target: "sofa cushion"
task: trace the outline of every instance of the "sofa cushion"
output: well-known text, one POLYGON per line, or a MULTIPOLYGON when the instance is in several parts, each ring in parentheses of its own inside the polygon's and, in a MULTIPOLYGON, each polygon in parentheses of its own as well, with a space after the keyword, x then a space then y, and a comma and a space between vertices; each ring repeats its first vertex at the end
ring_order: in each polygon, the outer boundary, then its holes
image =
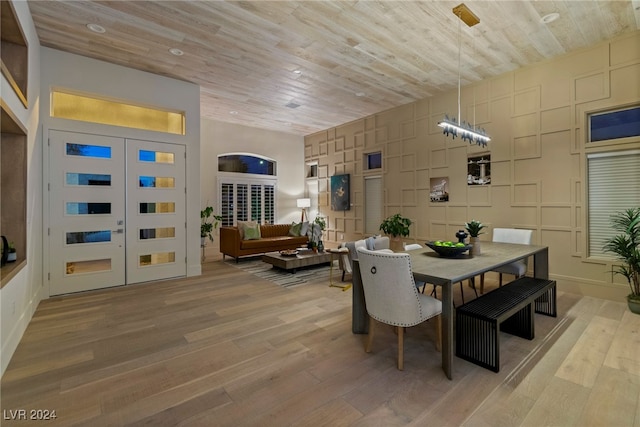
POLYGON ((298 237, 301 235, 301 231, 302 223, 297 223, 293 222, 289 230, 289 236, 298 237))
POLYGON ((306 236, 309 228, 309 222, 307 221, 303 221, 301 227, 300 232, 300 236, 306 236))
POLYGON ((258 224, 256 224, 253 226, 245 225, 244 232, 244 239, 247 240, 253 240, 260 239, 261 237, 260 232, 260 228, 258 224))
POLYGON ((253 232, 253 234, 250 230, 251 235, 253 236, 252 239, 260 239, 260 228, 259 224, 255 221, 237 221, 237 225, 240 235, 241 240, 246 240, 245 233, 247 229, 257 229, 257 232, 253 232), (257 237, 255 237, 256 233, 257 233, 257 237))

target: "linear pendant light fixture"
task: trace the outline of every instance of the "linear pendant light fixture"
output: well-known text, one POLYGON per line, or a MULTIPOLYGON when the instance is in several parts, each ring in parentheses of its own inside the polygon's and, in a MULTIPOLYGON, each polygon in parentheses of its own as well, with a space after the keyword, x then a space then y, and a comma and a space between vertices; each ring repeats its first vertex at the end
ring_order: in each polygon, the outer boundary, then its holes
POLYGON ((458 116, 458 121, 456 118, 450 119, 446 113, 445 118, 437 124, 443 128, 443 133, 448 136, 451 134, 454 139, 459 135, 463 141, 467 139, 470 144, 474 143, 477 145, 486 146, 491 139, 486 134, 485 130, 480 128, 476 128, 474 123, 473 125, 460 120, 461 118, 461 100, 460 102, 461 92, 461 22, 464 22, 467 26, 472 27, 480 22, 479 18, 463 3, 453 8, 453 13, 459 18, 458 29, 458 116))

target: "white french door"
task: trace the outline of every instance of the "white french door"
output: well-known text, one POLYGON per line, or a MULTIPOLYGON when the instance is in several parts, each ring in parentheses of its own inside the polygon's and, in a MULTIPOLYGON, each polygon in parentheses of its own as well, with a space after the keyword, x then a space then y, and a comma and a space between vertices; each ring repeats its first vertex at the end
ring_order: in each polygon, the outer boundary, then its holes
POLYGON ((148 141, 127 140, 127 280, 128 284, 181 276, 186 275, 186 221, 185 206, 186 202, 185 147, 181 145, 146 142, 148 141))
POLYGON ((48 245, 48 273, 50 296, 186 275, 185 197, 185 169, 184 146, 146 142, 103 136, 50 130, 49 135, 49 210, 48 245))
POLYGON ((49 131, 49 159, 50 165, 49 188, 49 266, 50 296, 125 284, 125 202, 124 198, 125 178, 125 153, 123 140, 119 138, 55 131, 49 131))

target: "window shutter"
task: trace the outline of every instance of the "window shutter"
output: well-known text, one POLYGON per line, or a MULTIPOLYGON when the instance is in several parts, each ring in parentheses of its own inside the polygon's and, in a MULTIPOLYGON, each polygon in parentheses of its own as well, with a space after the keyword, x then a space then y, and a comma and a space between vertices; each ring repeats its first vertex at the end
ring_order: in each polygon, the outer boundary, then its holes
POLYGON ((588 202, 589 256, 603 258, 614 258, 611 254, 604 252, 603 247, 606 241, 616 234, 610 226, 611 214, 640 206, 640 150, 629 151, 602 153, 588 155, 587 159, 588 187, 588 202))

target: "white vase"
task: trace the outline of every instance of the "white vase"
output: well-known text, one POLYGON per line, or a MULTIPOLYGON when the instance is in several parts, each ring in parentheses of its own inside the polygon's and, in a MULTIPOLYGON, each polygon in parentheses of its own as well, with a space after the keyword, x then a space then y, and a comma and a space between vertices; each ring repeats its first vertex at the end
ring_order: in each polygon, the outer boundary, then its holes
POLYGON ((473 256, 477 256, 481 254, 481 245, 480 238, 478 237, 470 237, 470 243, 472 246, 470 253, 473 256))

